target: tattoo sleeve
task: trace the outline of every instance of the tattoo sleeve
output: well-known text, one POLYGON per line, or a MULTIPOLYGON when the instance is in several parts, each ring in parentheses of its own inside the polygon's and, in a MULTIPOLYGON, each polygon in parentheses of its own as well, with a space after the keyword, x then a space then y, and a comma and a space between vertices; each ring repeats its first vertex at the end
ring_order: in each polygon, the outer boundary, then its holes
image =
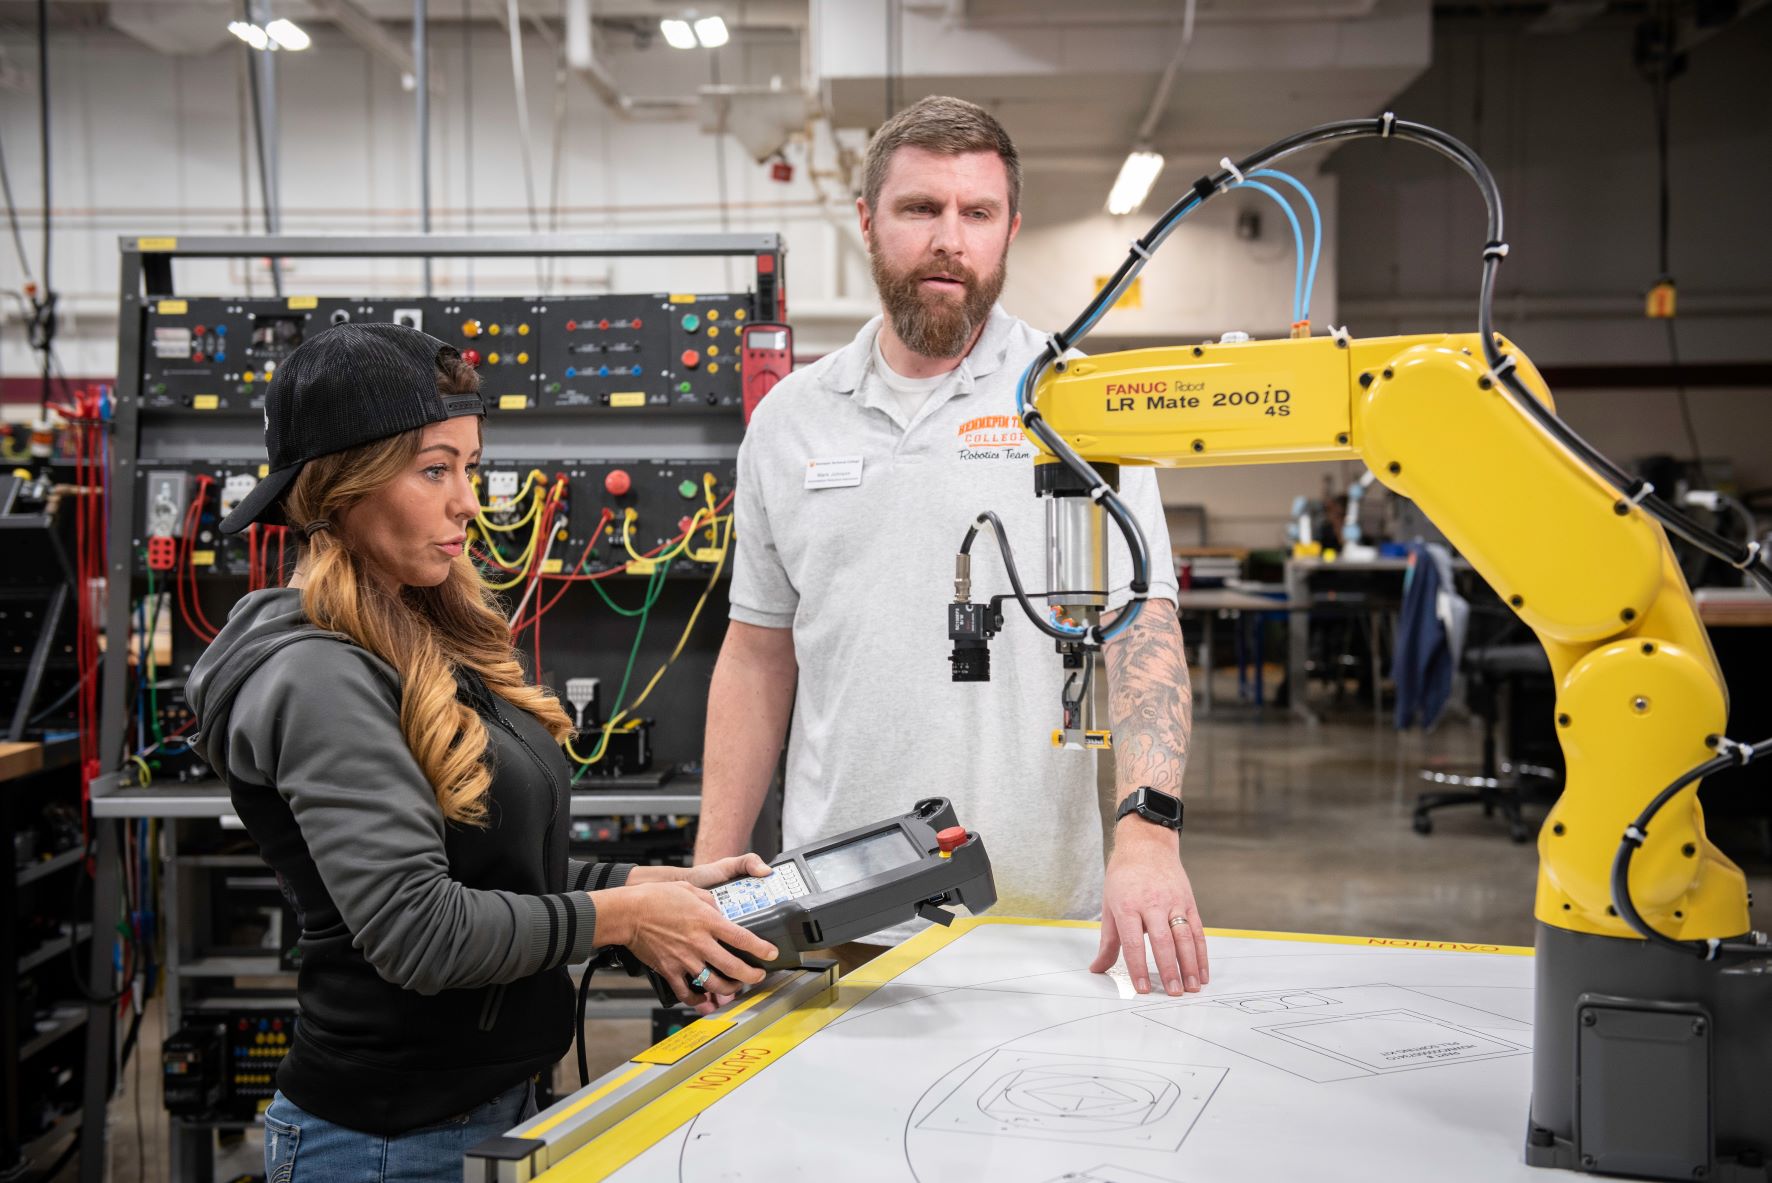
POLYGON ((1108 643, 1104 651, 1109 687, 1109 716, 1112 729, 1118 791, 1122 797, 1144 784, 1179 797, 1191 735, 1192 691, 1184 654, 1180 624, 1174 605, 1165 599, 1151 599, 1128 630, 1108 643))

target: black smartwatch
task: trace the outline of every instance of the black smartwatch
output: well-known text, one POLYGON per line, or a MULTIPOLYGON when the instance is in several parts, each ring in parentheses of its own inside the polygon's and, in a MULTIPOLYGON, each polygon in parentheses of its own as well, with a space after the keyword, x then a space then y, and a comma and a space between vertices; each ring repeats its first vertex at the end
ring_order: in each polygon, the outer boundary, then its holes
POLYGON ((1134 812, 1148 822, 1180 832, 1183 827, 1183 803, 1179 798, 1148 786, 1142 786, 1121 801, 1116 812, 1115 822, 1134 812))

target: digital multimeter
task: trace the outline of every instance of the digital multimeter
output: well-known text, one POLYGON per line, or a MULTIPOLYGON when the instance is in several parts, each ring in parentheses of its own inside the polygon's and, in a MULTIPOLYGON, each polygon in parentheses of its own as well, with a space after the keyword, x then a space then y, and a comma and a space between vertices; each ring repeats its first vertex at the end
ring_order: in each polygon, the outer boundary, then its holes
POLYGON ((840 834, 777 856, 770 876, 737 880, 713 889, 714 898, 728 918, 774 944, 779 956, 766 962, 739 953, 746 962, 768 970, 801 966, 801 952, 854 941, 918 916, 946 925, 953 918, 940 905, 958 904, 977 915, 994 905, 997 891, 982 838, 958 825, 951 803, 943 797, 922 800, 904 815, 840 834))

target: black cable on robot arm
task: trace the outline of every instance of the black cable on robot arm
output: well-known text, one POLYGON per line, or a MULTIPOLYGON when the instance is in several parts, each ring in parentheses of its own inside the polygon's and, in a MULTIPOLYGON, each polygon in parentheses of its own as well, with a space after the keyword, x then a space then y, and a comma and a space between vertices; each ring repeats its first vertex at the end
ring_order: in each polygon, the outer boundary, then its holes
POLYGON ((1056 627, 1035 609, 1023 586, 1003 524, 996 512, 986 510, 979 515, 965 537, 960 553, 968 554, 981 525, 989 524, 993 530, 1006 571, 1013 589, 1014 597, 1030 620, 1045 634, 1057 640, 1068 642, 1077 642, 1086 639, 1085 633, 1066 631, 1056 627))
POLYGON ((1666 804, 1689 785, 1712 774, 1743 765, 1772 753, 1772 738, 1752 745, 1729 744, 1723 753, 1687 771, 1656 795, 1626 830, 1614 859, 1610 882, 1613 907, 1631 928, 1651 943, 1670 951, 1712 960, 1722 956, 1772 956, 1772 947, 1746 942, 1676 940, 1653 928, 1637 909, 1630 890, 1629 871, 1636 851, 1646 839, 1650 823, 1666 804))

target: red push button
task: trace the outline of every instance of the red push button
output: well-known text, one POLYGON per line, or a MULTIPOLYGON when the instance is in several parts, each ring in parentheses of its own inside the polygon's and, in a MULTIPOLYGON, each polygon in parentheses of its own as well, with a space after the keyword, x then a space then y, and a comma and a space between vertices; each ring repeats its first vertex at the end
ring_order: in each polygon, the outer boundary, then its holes
POLYGON ((482 360, 480 354, 477 350, 470 349, 462 351, 461 355, 464 362, 473 368, 477 368, 482 360))
POLYGON ((971 836, 964 827, 956 826, 945 829, 937 833, 937 839, 940 850, 944 853, 949 853, 965 844, 971 836))
POLYGON ((632 486, 631 478, 625 470, 616 469, 606 475, 604 483, 606 491, 613 496, 622 496, 627 494, 632 486))
POLYGON ((698 351, 694 350, 685 350, 681 356, 681 364, 688 369, 697 369, 701 359, 698 351))
POLYGON ((576 331, 579 323, 575 320, 568 320, 565 325, 566 331, 571 332, 576 331))

